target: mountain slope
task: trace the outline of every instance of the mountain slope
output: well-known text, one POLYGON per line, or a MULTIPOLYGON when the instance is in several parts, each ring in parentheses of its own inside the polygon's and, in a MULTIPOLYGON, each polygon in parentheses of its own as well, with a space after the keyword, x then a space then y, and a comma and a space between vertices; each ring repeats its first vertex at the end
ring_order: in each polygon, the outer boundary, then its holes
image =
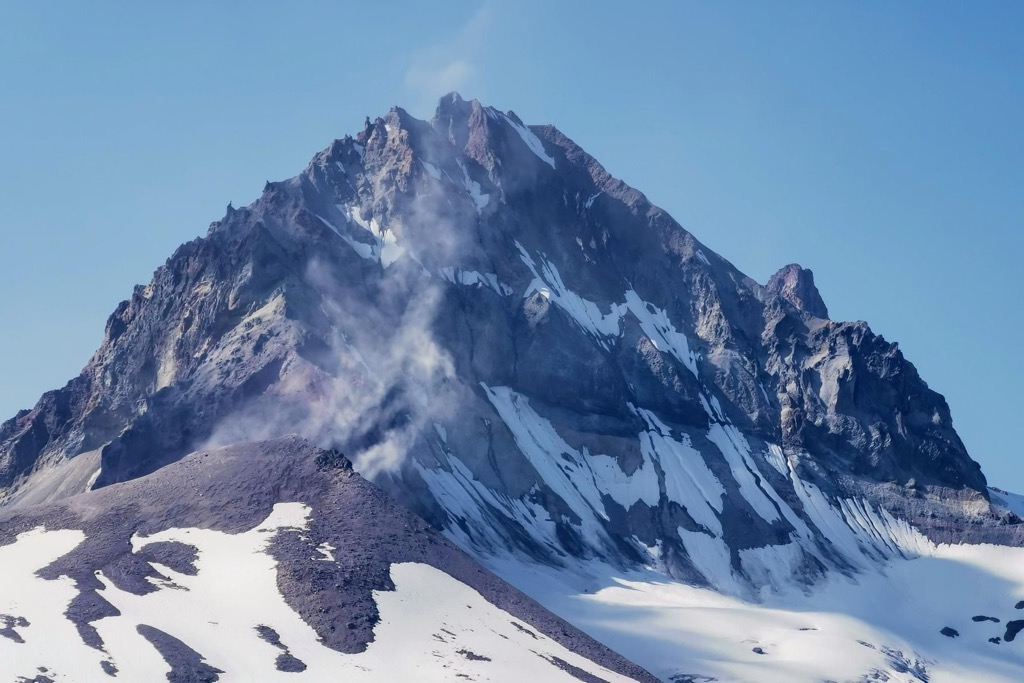
POLYGON ((484 680, 519 680, 516 671, 549 680, 653 680, 647 673, 594 642, 484 570, 453 545, 356 474, 341 454, 314 449, 296 436, 194 454, 152 475, 52 504, 8 512, 0 520, 4 580, 0 592, 6 628, 0 635, 0 669, 6 679, 41 672, 50 680, 103 680, 106 674, 130 680, 219 680, 325 680, 342 672, 353 680, 397 679, 450 680, 455 676, 484 680))

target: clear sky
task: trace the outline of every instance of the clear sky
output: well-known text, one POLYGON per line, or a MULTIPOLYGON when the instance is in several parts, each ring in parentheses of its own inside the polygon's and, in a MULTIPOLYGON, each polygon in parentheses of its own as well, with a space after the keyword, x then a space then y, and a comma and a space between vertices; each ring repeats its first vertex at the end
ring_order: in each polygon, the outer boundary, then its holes
POLYGON ((76 375, 101 340, 105 319, 180 243, 204 232, 231 199, 237 207, 256 199, 266 181, 296 175, 315 152, 396 104, 427 118, 438 96, 451 89, 518 114, 529 123, 554 123, 617 175, 642 191, 706 243, 760 282, 789 261, 811 267, 834 319, 863 319, 903 349, 932 387, 947 396, 958 432, 994 484, 1024 492, 1022 313, 1024 225, 1024 2, 682 2, 616 3, 591 1, 393 2, 4 3, 0 14, 0 420, 76 375))

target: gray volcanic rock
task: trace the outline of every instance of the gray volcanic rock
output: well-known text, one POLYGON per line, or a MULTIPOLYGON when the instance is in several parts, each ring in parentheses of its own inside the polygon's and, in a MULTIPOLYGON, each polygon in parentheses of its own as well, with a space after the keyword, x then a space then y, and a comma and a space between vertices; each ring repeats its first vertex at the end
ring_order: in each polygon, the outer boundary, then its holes
POLYGON ((829 315, 827 308, 814 282, 813 272, 796 264, 791 264, 782 268, 771 277, 765 287, 767 291, 783 298, 797 309, 817 318, 828 319, 829 315))
POLYGON ((156 648, 171 667, 171 671, 167 675, 167 680, 171 683, 213 683, 220 680, 219 674, 224 672, 206 663, 201 655, 176 638, 160 630, 147 625, 139 625, 136 630, 156 648))
MULTIPOLYGON (((394 590, 389 571, 391 564, 413 562, 429 565, 474 588, 491 603, 573 651, 609 669, 639 681, 655 681, 650 674, 590 638, 486 570, 440 534, 353 471, 350 462, 339 453, 319 450, 295 435, 270 441, 242 444, 192 454, 150 475, 57 502, 0 513, 0 545, 12 544, 20 533, 42 526, 48 530, 81 529, 86 540, 40 572, 41 579, 72 578, 83 596, 65 615, 76 623, 85 642, 100 651, 105 649, 91 622, 117 613, 105 599, 98 573, 105 575, 120 589, 141 595, 158 590, 149 579, 161 578, 149 561, 163 562, 171 557, 188 572, 193 560, 164 541, 133 554, 131 538, 148 536, 170 528, 197 528, 239 533, 257 526, 278 503, 302 502, 312 509, 308 529, 280 531, 269 550, 277 561, 277 587, 288 604, 311 626, 326 646, 344 653, 361 653, 373 639, 379 616, 372 592, 394 590), (332 561, 317 559, 317 548, 333 547, 332 561)), ((218 680, 219 671, 180 639, 145 624, 137 630, 157 648, 172 669, 167 680, 218 680)), ((284 671, 303 671, 306 666, 292 655, 273 629, 256 624, 260 637, 282 650, 277 667, 284 671)))
POLYGON ((833 322, 808 270, 788 265, 764 287, 745 276, 552 126, 525 126, 518 117, 451 94, 442 99, 432 121, 418 121, 398 107, 322 150, 296 178, 268 184, 252 206, 229 209, 204 237, 185 244, 109 318, 103 344, 78 378, 0 426, 0 497, 11 508, 145 476, 201 447, 298 433, 319 445, 352 454, 356 468, 480 559, 509 553, 558 566, 583 557, 626 567, 653 563, 678 579, 754 594, 784 573, 800 583, 907 550, 849 507, 905 519, 933 540, 966 539, 1018 544, 1024 539, 1019 518, 990 504, 984 476, 956 434, 946 401, 926 384, 897 346, 874 334, 864 322, 833 322), (857 538, 846 545, 829 536, 834 517, 857 538))

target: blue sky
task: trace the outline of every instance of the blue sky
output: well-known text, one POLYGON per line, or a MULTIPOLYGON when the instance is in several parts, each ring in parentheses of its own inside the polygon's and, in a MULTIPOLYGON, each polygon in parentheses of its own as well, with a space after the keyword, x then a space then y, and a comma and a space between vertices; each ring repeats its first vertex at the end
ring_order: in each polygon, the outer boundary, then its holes
POLYGON ((947 396, 960 434, 993 483, 1024 492, 1024 453, 1018 431, 1024 406, 1022 267, 1024 231, 1024 2, 657 2, 653 3, 526 2, 263 3, 9 3, 0 9, 0 252, 0 416, 7 417, 78 373, 100 341, 106 316, 182 242, 205 232, 231 199, 237 206, 256 199, 266 180, 294 176, 316 151, 397 103, 426 118, 438 96, 451 89, 516 113, 530 123, 554 123, 622 179, 640 189, 710 246, 760 282, 789 261, 812 268, 834 319, 863 319, 902 348, 932 387, 947 396))

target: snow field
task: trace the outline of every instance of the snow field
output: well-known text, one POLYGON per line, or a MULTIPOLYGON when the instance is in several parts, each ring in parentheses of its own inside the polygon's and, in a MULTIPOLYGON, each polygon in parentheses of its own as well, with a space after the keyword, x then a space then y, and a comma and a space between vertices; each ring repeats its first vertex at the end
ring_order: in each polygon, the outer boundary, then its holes
POLYGON ((993 644, 987 638, 1001 636, 1008 619, 1024 618, 1024 612, 1013 607, 1024 595, 1024 549, 985 545, 945 545, 936 547, 931 556, 909 559, 897 557, 851 578, 835 572, 808 592, 795 589, 756 603, 680 583, 654 571, 625 573, 596 562, 582 563, 574 569, 558 571, 500 559, 493 566, 500 575, 567 620, 663 679, 680 674, 696 674, 733 682, 766 683, 817 683, 824 680, 857 681, 874 672, 883 672, 892 683, 921 680, 906 668, 923 667, 931 683, 962 683, 969 680, 990 683, 1020 683, 1024 669, 1024 642, 993 644), (975 614, 1000 618, 1000 624, 972 621, 975 614), (940 632, 946 625, 960 632, 959 638, 944 637, 940 632))
MULTIPOLYGON (((63 612, 78 592, 69 577, 45 581, 35 573, 84 541, 81 531, 47 531, 42 528, 20 535, 15 543, 0 548, 0 605, 6 614, 24 618, 28 625, 17 628, 25 643, 0 637, 0 679, 9 680, 21 675, 34 676, 43 666, 54 681, 106 680, 99 663, 106 661, 116 666, 120 680, 163 680, 172 668, 136 629, 141 623, 163 631, 202 655, 207 664, 223 671, 220 681, 373 681, 390 680, 449 681, 465 675, 477 681, 576 680, 554 664, 554 657, 610 682, 628 680, 575 654, 487 602, 479 593, 435 568, 419 563, 395 564, 390 571, 397 590, 374 592, 380 614, 374 640, 362 654, 343 654, 326 647, 278 592, 276 562, 266 551, 269 543, 281 530, 306 528, 310 510, 300 503, 277 504, 264 522, 245 533, 229 534, 207 529, 172 529, 149 536, 132 538, 133 553, 155 542, 179 542, 197 548, 196 576, 184 575, 159 564, 152 565, 164 578, 150 580, 158 590, 142 596, 120 590, 103 574, 96 575, 104 586, 100 594, 121 613, 93 622, 104 643, 107 653, 87 647, 63 612), (274 662, 282 650, 258 637, 256 626, 268 626, 280 634, 281 644, 307 667, 299 672, 278 672, 274 662)), ((333 561, 333 547, 321 543, 318 560, 333 561)))

